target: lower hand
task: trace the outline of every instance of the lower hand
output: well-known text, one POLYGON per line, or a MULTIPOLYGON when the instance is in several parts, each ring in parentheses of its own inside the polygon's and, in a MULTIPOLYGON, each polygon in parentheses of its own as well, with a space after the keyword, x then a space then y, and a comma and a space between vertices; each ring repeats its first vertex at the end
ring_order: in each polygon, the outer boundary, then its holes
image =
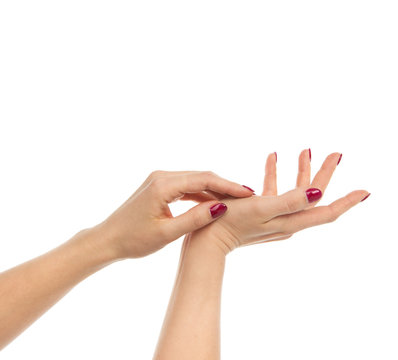
POLYGON ((366 198, 370 194, 365 190, 355 190, 326 206, 315 207, 324 193, 336 167, 341 158, 341 153, 332 153, 325 160, 321 168, 311 182, 311 169, 309 148, 301 152, 299 159, 299 171, 296 183, 296 188, 281 195, 277 196, 276 167, 276 154, 269 154, 266 164, 266 171, 262 196, 255 196, 244 199, 227 199, 223 202, 228 206, 228 212, 219 221, 204 228, 199 232, 207 234, 203 238, 211 237, 216 245, 220 246, 225 254, 238 247, 268 241, 287 239, 300 230, 313 226, 333 222, 342 214, 366 198))

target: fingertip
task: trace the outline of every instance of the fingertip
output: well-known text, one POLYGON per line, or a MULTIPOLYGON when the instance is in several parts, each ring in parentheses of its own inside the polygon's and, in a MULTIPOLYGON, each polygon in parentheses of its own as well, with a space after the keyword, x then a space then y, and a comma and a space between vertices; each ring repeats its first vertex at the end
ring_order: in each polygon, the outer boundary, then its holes
POLYGON ((322 196, 323 195, 321 190, 317 188, 310 188, 305 191, 308 202, 311 203, 319 200, 322 196))
POLYGON ((210 207, 209 211, 212 218, 215 219, 221 216, 226 212, 228 208, 226 204, 222 203, 218 203, 210 207))
POLYGON ((243 185, 242 186, 242 187, 249 191, 250 191, 253 195, 255 191, 251 188, 249 186, 243 185))
POLYGON ((300 152, 299 156, 299 160, 303 161, 309 159, 307 160, 311 161, 311 149, 307 148, 305 149, 304 149, 300 152))
POLYGON ((371 194, 372 193, 368 193, 360 202, 362 202, 368 198, 371 194))
POLYGON ((368 190, 360 189, 362 190, 356 190, 352 191, 345 196, 350 199, 351 202, 357 204, 365 200, 370 196, 370 192, 366 191, 368 190))
POLYGON ((265 171, 268 172, 272 172, 272 173, 276 172, 277 157, 277 153, 275 152, 273 152, 268 154, 265 164, 265 171))
POLYGON ((342 158, 342 155, 344 154, 340 153, 336 166, 339 165, 340 162, 342 158))
POLYGON ((268 154, 267 159, 268 160, 272 160, 274 156, 275 159, 275 162, 277 162, 277 152, 272 152, 268 154))

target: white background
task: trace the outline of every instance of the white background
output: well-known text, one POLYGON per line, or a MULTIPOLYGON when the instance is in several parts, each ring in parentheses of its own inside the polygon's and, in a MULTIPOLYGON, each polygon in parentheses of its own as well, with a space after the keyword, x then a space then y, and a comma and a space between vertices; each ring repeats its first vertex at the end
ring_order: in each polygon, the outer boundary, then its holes
MULTIPOLYGON (((295 184, 298 153, 311 146, 314 173, 330 152, 343 152, 342 160, 320 204, 326 204, 355 189, 366 189, 373 194, 334 223, 308 229, 284 241, 238 249, 228 255, 222 299, 222 359, 398 359, 398 350, 396 196, 397 133, 393 128, 398 116, 398 26, 396 1, 169 1, 12 1, 0 2, 0 271, 16 265, 61 244, 80 230, 100 222, 128 197, 152 170, 208 170, 261 191, 265 157, 271 152, 278 151, 279 192, 289 191, 295 184)), ((151 359, 174 279, 182 239, 150 257, 113 264, 80 284, 1 353, 1 359, 151 359)))

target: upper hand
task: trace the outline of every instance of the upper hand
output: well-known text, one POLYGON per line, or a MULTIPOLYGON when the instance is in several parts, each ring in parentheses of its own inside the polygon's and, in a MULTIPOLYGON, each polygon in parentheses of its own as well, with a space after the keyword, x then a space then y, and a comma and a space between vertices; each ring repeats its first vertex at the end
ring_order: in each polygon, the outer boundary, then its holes
POLYGON ((213 221, 225 212, 226 208, 217 198, 229 196, 242 198, 252 196, 253 192, 248 188, 241 185, 224 179, 211 172, 200 172, 188 171, 174 172, 156 171, 151 173, 141 186, 117 209, 106 219, 95 227, 98 234, 114 252, 114 258, 119 259, 145 256, 158 250, 179 237, 202 227, 213 221), (168 204, 179 199, 199 201, 201 203, 181 215, 173 217, 168 204))

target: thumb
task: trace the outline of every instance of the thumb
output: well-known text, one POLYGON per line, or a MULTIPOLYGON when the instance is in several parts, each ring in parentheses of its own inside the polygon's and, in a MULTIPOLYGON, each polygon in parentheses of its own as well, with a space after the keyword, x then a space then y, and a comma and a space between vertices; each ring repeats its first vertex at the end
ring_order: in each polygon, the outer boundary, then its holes
POLYGON ((223 203, 215 201, 208 201, 199 204, 195 206, 186 212, 172 219, 170 223, 170 231, 172 235, 173 233, 173 238, 177 238, 185 234, 201 228, 206 225, 212 222, 223 215, 227 210, 227 206, 223 203))

